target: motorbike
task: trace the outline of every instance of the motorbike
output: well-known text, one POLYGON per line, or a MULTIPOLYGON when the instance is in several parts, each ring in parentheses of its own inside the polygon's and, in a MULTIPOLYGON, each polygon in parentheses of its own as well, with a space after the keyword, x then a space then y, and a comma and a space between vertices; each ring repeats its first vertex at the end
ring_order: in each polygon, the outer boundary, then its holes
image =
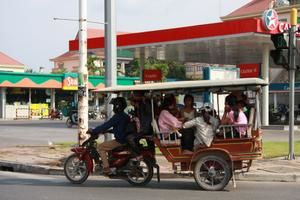
POLYGON ((63 114, 60 110, 52 109, 51 110, 49 114, 50 119, 55 120, 53 119, 58 119, 62 120, 63 118, 63 114))
POLYGON ((279 104, 276 111, 274 110, 270 110, 270 115, 269 113, 270 118, 270 121, 273 122, 277 122, 284 123, 288 121, 289 113, 289 109, 287 105, 283 104, 279 104))
POLYGON ((90 111, 89 110, 88 115, 89 120, 94 119, 92 120, 96 120, 98 115, 96 111, 90 111))
POLYGON ((69 114, 69 116, 66 121, 66 124, 68 128, 70 128, 74 125, 78 125, 78 111, 76 110, 72 110, 69 114))
MULTIPOLYGON (((152 179, 154 166, 157 170, 158 178, 159 181, 159 166, 156 164, 154 148, 150 147, 141 147, 141 155, 143 155, 143 159, 140 161, 134 160, 130 148, 126 145, 119 147, 114 149, 108 153, 108 157, 110 168, 112 173, 106 176, 112 179, 123 179, 127 181, 131 184, 135 186, 142 186, 148 184, 152 179)), ((64 173, 67 179, 72 183, 77 184, 81 184, 86 181, 90 174, 95 173, 100 175, 104 175, 103 171, 102 162, 100 158, 99 154, 97 150, 97 140, 98 136, 92 136, 83 143, 83 144, 77 147, 72 148, 70 151, 75 152, 69 156, 66 160, 64 166, 64 173)))
MULTIPOLYGON (((66 124, 68 128, 70 128, 74 125, 76 125, 77 127, 78 123, 78 111, 76 110, 72 110, 74 111, 71 111, 68 118, 67 119, 66 124)), ((89 120, 93 119, 94 120, 98 119, 97 118, 97 113, 94 111, 90 111, 89 110, 88 115, 89 120)))
POLYGON ((104 110, 103 109, 100 113, 100 119, 105 120, 107 117, 107 112, 104 110))

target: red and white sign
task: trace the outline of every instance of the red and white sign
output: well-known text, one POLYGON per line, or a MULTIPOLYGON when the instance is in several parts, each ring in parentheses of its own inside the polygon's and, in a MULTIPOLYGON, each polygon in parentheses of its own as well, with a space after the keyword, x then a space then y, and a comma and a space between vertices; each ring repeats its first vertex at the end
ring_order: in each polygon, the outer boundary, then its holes
POLYGON ((277 29, 278 25, 279 25, 279 21, 277 12, 273 9, 269 9, 269 10, 264 11, 262 19, 263 19, 263 23, 265 28, 268 30, 272 31, 276 29, 277 29))
MULTIPOLYGON (((276 31, 280 33, 286 32, 291 28, 291 24, 290 24, 286 22, 280 22, 278 16, 277 12, 273 9, 269 9, 269 10, 264 11, 262 19, 263 23, 265 29, 269 31, 276 31)), ((297 28, 298 30, 300 26, 300 25, 298 23, 297 28)))
POLYGON ((250 63, 246 64, 240 64, 236 67, 240 68, 240 78, 256 78, 260 77, 260 71, 261 65, 256 63, 250 63))
POLYGON ((161 81, 162 79, 162 74, 161 70, 160 70, 146 69, 148 70, 144 70, 143 75, 143 77, 144 81, 161 81))

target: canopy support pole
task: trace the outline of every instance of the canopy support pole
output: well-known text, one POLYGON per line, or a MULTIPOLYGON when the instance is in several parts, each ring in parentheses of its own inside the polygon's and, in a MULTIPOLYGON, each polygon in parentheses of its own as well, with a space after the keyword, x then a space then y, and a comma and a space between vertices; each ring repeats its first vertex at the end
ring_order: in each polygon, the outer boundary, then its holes
MULTIPOLYGON (((268 126, 269 124, 269 86, 267 85, 262 87, 262 125, 264 126, 268 126)), ((269 66, 270 48, 268 44, 264 44, 263 46, 261 72, 262 79, 264 79, 268 84, 269 82, 269 66)))

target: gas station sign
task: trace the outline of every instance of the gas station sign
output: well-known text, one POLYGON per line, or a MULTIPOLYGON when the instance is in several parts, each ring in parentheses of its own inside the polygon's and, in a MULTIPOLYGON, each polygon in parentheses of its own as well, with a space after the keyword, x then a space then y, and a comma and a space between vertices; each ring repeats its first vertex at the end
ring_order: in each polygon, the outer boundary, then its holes
POLYGON ((144 81, 161 81, 162 79, 162 74, 161 70, 147 69, 143 71, 143 77, 144 81))
POLYGON ((246 64, 240 64, 236 66, 240 69, 240 78, 256 78, 260 77, 260 71, 261 65, 257 63, 250 63, 246 64))
MULTIPOLYGON (((291 24, 290 24, 286 22, 280 22, 278 16, 277 12, 273 9, 269 9, 269 10, 264 11, 262 18, 263 25, 266 30, 271 31, 277 31, 278 33, 282 33, 286 32, 291 28, 291 24)), ((299 23, 297 26, 298 29, 300 27, 299 23)))

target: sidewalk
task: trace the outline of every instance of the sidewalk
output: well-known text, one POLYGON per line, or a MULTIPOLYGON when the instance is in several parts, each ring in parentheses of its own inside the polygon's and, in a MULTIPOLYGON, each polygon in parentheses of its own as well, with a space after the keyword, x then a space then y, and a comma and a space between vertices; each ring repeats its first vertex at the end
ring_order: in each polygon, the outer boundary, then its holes
MULTIPOLYGON (((0 149, 0 170, 5 170, 9 171, 56 175, 63 175, 63 162, 66 157, 71 154, 71 151, 67 148, 42 146, 20 146, 18 147, 13 147, 2 149, 0 149)), ((290 182, 300 182, 300 159, 298 158, 292 161, 285 160, 284 158, 278 158, 274 159, 266 159, 254 161, 249 173, 235 175, 237 180, 256 181, 267 181, 290 182)), ((168 163, 166 159, 162 156, 157 156, 157 160, 160 166, 161 174, 161 178, 174 178, 181 177, 181 175, 177 175, 173 173, 171 163, 168 163)))

